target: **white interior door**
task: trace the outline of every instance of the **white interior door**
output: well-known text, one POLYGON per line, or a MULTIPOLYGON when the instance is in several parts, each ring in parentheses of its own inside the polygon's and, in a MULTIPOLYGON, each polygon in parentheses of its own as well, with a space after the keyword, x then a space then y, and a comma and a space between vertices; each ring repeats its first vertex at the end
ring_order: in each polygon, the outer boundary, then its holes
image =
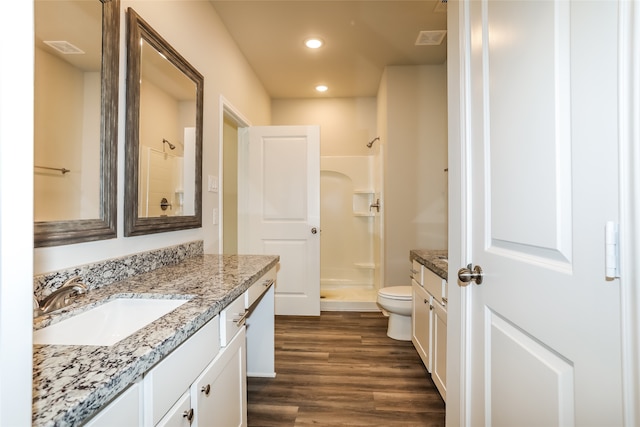
POLYGON ((467 248, 462 260, 480 266, 484 272, 482 284, 470 284, 461 291, 467 308, 469 336, 465 352, 469 371, 466 393, 461 397, 467 407, 467 426, 622 426, 620 296, 619 281, 605 278, 604 228, 607 221, 618 219, 617 106, 617 2, 605 1, 462 1, 459 11, 460 35, 465 51, 460 57, 462 73, 463 148, 461 157, 470 163, 461 173, 467 205, 460 223, 469 226, 462 234, 462 246, 467 248))
MULTIPOLYGON (((280 256, 280 266, 275 292, 275 312, 280 315, 320 315, 320 185, 319 126, 270 126, 247 128, 242 137, 248 150, 238 154, 247 158, 248 169, 239 175, 239 218, 238 236, 239 253, 264 254, 275 254, 280 256)), ((239 164, 246 163, 241 157, 239 164)))

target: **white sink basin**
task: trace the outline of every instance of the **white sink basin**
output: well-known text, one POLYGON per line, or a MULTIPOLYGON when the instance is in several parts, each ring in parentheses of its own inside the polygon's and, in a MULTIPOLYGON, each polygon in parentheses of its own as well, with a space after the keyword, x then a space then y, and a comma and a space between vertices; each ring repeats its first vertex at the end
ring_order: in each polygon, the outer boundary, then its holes
POLYGON ((113 300, 72 317, 34 332, 33 339, 34 344, 110 346, 125 338, 188 301, 183 299, 119 298, 113 300))

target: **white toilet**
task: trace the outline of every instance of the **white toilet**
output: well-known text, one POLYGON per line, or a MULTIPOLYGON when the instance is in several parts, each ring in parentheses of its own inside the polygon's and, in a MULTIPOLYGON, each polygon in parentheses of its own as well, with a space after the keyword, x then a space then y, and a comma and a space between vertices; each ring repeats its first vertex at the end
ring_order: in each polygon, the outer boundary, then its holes
POLYGON ((412 324, 411 320, 412 310, 412 290, 411 286, 390 286, 379 289, 378 293, 377 302, 389 315, 387 335, 395 340, 410 341, 411 337, 412 324))

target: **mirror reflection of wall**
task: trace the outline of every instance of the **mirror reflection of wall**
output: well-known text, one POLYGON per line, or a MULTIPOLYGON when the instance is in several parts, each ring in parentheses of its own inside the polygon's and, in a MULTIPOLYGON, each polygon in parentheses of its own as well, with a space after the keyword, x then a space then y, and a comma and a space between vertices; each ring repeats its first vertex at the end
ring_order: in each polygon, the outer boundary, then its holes
POLYGON ((102 4, 98 1, 44 1, 36 0, 34 4, 35 34, 35 58, 34 165, 34 215, 36 221, 58 221, 100 218, 101 66, 102 42, 102 4))
POLYGON ((196 84, 143 39, 141 46, 141 68, 139 134, 140 141, 139 154, 139 173, 138 216, 143 217, 194 215, 196 210, 191 202, 195 196, 193 184, 195 180, 193 168, 183 166, 195 163, 195 139, 196 101, 197 89, 196 84))

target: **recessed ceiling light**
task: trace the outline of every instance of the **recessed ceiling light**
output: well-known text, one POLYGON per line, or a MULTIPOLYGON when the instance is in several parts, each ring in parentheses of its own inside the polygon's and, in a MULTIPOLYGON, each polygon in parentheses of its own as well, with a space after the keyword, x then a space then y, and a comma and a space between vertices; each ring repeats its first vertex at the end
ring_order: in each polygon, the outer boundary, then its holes
POLYGON ((323 42, 321 39, 317 38, 310 38, 306 40, 305 39, 305 44, 308 48, 313 49, 317 49, 323 46, 323 42))
POLYGON ((326 92, 328 89, 329 88, 325 85, 318 85, 315 87, 316 91, 321 92, 326 92))

